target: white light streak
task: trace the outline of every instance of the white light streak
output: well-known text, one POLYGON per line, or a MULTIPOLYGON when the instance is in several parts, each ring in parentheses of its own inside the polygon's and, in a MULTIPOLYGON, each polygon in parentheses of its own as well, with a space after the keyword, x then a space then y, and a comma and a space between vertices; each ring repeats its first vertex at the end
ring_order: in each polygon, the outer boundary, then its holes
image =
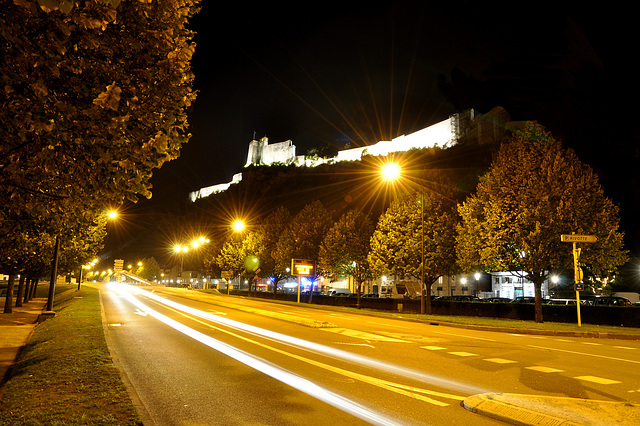
POLYGON ((378 425, 398 425, 397 419, 389 419, 361 405, 321 387, 310 381, 243 351, 237 349, 227 344, 188 327, 154 310, 141 302, 130 293, 126 292, 124 286, 116 286, 109 284, 110 288, 118 292, 132 304, 149 315, 190 337, 240 362, 296 389, 363 420, 378 425))
POLYGON ((491 390, 480 388, 411 369, 405 367, 383 362, 378 360, 301 339, 224 318, 169 300, 138 287, 121 284, 128 291, 135 292, 178 310, 201 318, 258 336, 287 344, 311 352, 321 353, 332 358, 352 363, 360 366, 364 365, 376 370, 398 375, 432 385, 440 386, 446 388, 469 394, 474 394, 492 392, 491 390))

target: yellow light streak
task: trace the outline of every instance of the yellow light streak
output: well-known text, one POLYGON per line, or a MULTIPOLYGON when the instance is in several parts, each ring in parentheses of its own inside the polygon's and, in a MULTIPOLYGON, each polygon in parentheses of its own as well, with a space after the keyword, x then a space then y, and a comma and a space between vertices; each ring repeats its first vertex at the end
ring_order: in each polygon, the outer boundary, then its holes
POLYGON ((327 346, 264 329, 235 321, 177 303, 142 288, 119 283, 120 287, 129 291, 138 293, 155 301, 162 304, 203 319, 258 336, 289 344, 309 352, 320 353, 336 359, 350 362, 354 364, 390 373, 440 387, 451 389, 470 394, 484 393, 491 392, 490 390, 456 382, 448 379, 388 363, 327 346))
POLYGON ((389 419, 373 411, 342 396, 323 388, 318 385, 291 372, 276 366, 244 351, 240 350, 186 326, 154 310, 137 299, 130 293, 124 290, 123 286, 109 285, 109 287, 119 293, 132 304, 149 315, 159 320, 167 325, 200 342, 254 369, 286 384, 300 391, 359 418, 376 425, 398 425, 397 419, 389 419))

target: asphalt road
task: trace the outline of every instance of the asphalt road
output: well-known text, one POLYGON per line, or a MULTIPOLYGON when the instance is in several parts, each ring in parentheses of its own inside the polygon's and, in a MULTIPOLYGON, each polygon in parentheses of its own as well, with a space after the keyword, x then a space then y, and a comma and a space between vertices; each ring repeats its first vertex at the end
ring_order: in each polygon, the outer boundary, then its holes
POLYGON ((471 395, 490 392, 559 396, 640 403, 640 342, 599 339, 563 338, 477 331, 348 313, 236 297, 209 295, 188 290, 159 287, 128 287, 120 285, 101 289, 110 350, 138 398, 145 425, 241 424, 276 425, 427 424, 436 425, 499 424, 494 420, 470 412, 461 407, 461 401, 471 395))

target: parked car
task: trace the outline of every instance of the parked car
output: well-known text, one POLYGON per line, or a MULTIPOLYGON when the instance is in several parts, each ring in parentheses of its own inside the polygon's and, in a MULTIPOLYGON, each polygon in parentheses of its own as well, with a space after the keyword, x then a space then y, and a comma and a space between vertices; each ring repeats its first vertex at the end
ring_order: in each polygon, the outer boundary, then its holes
POLYGON ((490 297, 492 298, 487 298, 480 300, 484 302, 495 303, 511 303, 513 300, 509 298, 499 297, 490 297))
POLYGON ((330 289, 327 293, 328 296, 347 296, 352 293, 351 292, 349 289, 330 289))
POLYGON ((524 297, 520 296, 515 298, 512 303, 535 303, 535 297, 524 297))
POLYGON ((452 296, 434 296, 436 297, 432 297, 432 300, 451 301, 452 299, 453 301, 452 296))
POLYGON ((596 296, 589 298, 585 301, 585 305, 594 306, 621 306, 623 307, 628 306, 632 306, 632 305, 629 299, 623 297, 611 296, 596 296))
POLYGON ((453 297, 452 295, 452 300, 457 301, 465 301, 472 302, 481 301, 481 299, 475 296, 471 295, 454 295, 453 297))
POLYGON ((576 299, 548 299, 545 301, 547 304, 554 305, 576 305, 577 303, 576 299))

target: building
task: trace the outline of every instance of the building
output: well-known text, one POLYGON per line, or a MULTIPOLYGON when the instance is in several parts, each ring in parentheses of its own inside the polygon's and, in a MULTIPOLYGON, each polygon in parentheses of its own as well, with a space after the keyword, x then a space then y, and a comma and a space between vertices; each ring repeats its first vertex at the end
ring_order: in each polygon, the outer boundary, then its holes
MULTIPOLYGON (((359 161, 364 155, 385 156, 395 152, 403 152, 413 149, 421 149, 437 147, 447 148, 460 143, 471 144, 486 144, 498 142, 514 123, 510 122, 510 116, 503 108, 497 107, 485 114, 481 114, 472 109, 461 113, 455 114, 445 120, 408 135, 402 135, 389 141, 380 141, 375 144, 339 151, 337 156, 332 158, 309 159, 296 154, 296 147, 291 140, 269 144, 268 138, 264 137, 259 140, 252 140, 249 145, 245 167, 254 166, 267 166, 273 164, 292 164, 302 167, 314 167, 319 165, 347 161, 359 161)), ((237 173, 233 177, 231 182, 205 187, 190 193, 189 198, 192 202, 210 195, 226 191, 230 185, 238 183, 242 180, 242 173, 237 173)))

